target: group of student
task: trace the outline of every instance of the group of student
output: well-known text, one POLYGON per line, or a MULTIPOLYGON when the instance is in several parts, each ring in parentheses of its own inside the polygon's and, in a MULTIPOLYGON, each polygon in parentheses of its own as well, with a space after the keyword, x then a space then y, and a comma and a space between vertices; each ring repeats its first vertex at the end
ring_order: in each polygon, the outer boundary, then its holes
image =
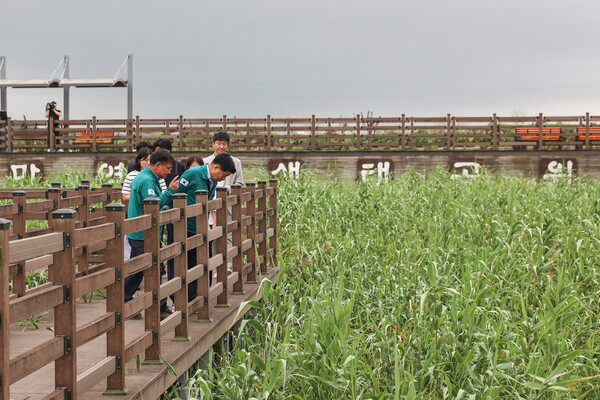
MULTIPOLYGON (((220 131, 214 134, 213 139, 214 153, 204 159, 195 154, 189 157, 186 164, 176 161, 171 153, 172 147, 170 140, 161 138, 152 145, 146 142, 138 143, 136 158, 131 161, 126 179, 122 187, 123 199, 128 207, 127 218, 134 218, 144 214, 143 201, 148 198, 159 198, 161 209, 173 207, 173 194, 178 193, 187 193, 187 205, 195 204, 195 191, 200 190, 208 191, 210 200, 214 198, 217 186, 230 187, 235 184, 244 185, 241 161, 227 153, 230 139, 228 133, 220 131)), ((144 230, 127 235, 125 242, 125 259, 132 258, 144 253, 144 230)), ((142 281, 144 275, 143 271, 133 274, 125 279, 125 302, 131 301, 142 281)), ((188 269, 197 265, 197 250, 187 251, 188 269)), ((187 233, 188 237, 196 234, 196 218, 189 218, 187 222, 187 233)), ((172 313, 166 299, 161 299, 161 320, 172 313)), ((194 280, 188 287, 188 302, 197 297, 197 284, 194 280)), ((166 271, 169 280, 174 277, 173 260, 169 260, 166 271)), ((167 244, 173 243, 173 227, 169 224, 167 228, 167 244)), ((209 216, 209 225, 215 224, 216 215, 212 212, 209 216)), ((130 318, 134 319, 142 319, 142 314, 138 313, 130 318)), ((231 221, 231 210, 228 210, 228 222, 231 221)), ((161 264, 161 274, 166 273, 161 264)), ((231 246, 231 234, 227 242, 231 246)), ((163 226, 159 230, 162 238, 163 226)))

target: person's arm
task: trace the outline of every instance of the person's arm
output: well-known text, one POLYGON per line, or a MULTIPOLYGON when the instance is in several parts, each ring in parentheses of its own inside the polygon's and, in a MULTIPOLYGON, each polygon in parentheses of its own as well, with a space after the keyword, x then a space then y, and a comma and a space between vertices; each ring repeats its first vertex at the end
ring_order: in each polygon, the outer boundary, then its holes
POLYGON ((175 192, 179 187, 179 179, 178 181, 179 176, 175 176, 169 185, 169 187, 163 192, 159 194, 160 204, 161 209, 165 205, 172 209, 173 204, 172 197, 175 192))
POLYGON ((54 111, 57 117, 61 117, 62 115, 61 111, 60 110, 56 110, 56 108, 54 111))

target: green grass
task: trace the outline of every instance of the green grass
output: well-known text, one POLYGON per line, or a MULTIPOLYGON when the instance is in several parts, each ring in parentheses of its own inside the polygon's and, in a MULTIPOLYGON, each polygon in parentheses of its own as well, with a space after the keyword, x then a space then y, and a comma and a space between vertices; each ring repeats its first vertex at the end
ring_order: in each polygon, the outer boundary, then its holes
POLYGON ((397 399, 598 398, 600 341, 598 321, 600 288, 598 231, 600 216, 600 190, 597 182, 589 180, 539 182, 533 179, 486 175, 476 179, 452 181, 447 172, 439 170, 433 175, 405 174, 389 184, 316 181, 307 173, 298 181, 280 180, 280 275, 276 288, 266 283, 262 303, 254 303, 256 318, 244 320, 233 351, 224 357, 215 353, 208 371, 198 371, 183 389, 196 398, 397 399))

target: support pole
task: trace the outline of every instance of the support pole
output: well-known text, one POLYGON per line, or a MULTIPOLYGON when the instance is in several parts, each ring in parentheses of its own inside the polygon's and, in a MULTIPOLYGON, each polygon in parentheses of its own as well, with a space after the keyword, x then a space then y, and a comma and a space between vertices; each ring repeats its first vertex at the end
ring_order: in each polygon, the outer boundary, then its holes
POLYGON ((0 218, 0 314, 1 318, 0 323, 0 400, 10 400, 10 395, 9 391, 10 383, 9 375, 10 353, 10 328, 9 323, 10 319, 9 312, 9 275, 9 232, 11 221, 0 218))

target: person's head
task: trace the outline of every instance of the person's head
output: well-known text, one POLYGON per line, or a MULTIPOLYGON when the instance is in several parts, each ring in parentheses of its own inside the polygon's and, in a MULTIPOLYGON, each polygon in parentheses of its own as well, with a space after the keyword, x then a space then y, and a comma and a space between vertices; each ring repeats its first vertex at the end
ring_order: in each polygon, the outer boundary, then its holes
POLYGON ((159 149, 164 149, 170 152, 172 151, 172 144, 170 139, 162 138, 158 138, 154 143, 153 147, 156 149, 161 148, 159 149))
POLYGON ((175 161, 173 155, 168 151, 164 149, 158 148, 150 155, 150 167, 155 174, 160 178, 164 179, 168 176, 175 161))
POLYGON ((227 152, 230 140, 230 137, 228 133, 223 131, 217 131, 213 136, 213 146, 215 154, 216 155, 222 154, 227 152))
POLYGON ((143 148, 146 147, 151 148, 152 151, 152 146, 149 142, 145 141, 140 141, 136 146, 136 151, 138 151, 143 148))
POLYGON ((209 168, 212 180, 216 182, 223 181, 227 177, 236 172, 235 164, 231 156, 226 153, 218 154, 211 162, 208 167, 209 168))
POLYGON ((136 155, 133 166, 135 170, 140 171, 150 164, 150 159, 152 151, 152 149, 148 147, 141 147, 143 148, 139 149, 136 155))
POLYGON ((186 170, 190 168, 195 166, 199 166, 204 164, 203 159, 199 156, 200 155, 194 154, 190 156, 189 156, 185 164, 186 166, 186 170))

